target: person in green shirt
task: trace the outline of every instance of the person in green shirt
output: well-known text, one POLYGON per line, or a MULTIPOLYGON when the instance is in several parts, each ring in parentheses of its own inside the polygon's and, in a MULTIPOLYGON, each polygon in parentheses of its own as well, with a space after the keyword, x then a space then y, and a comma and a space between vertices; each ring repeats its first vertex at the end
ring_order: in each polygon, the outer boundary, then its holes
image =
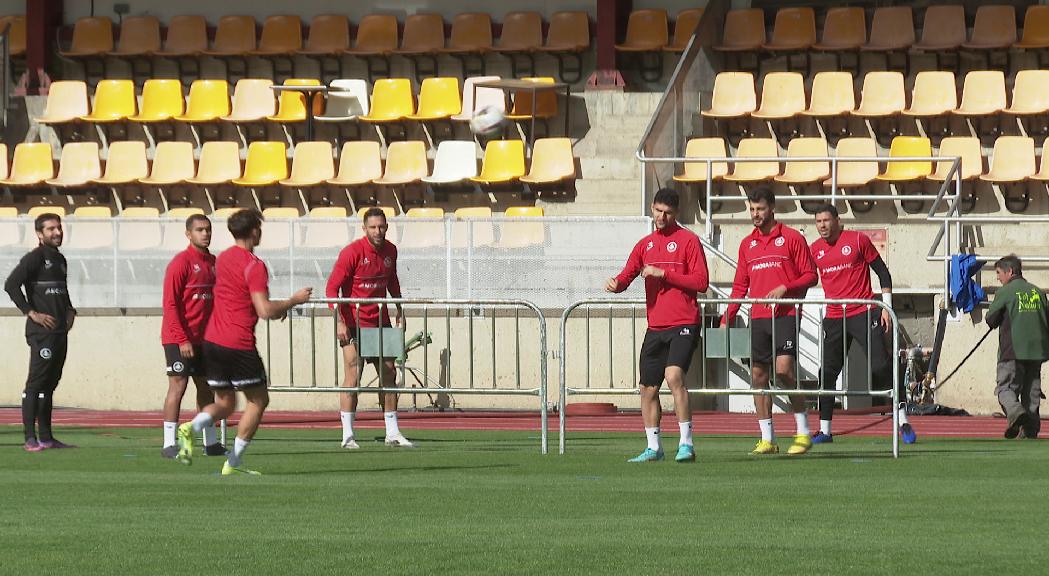
POLYGON ((1008 439, 1016 438, 1022 431, 1025 438, 1036 438, 1040 430, 1039 409, 1040 401, 1044 396, 1041 389, 1040 376, 1041 364, 1049 359, 1049 312, 1045 292, 1022 277, 1022 262, 1016 255, 1009 255, 998 260, 995 264, 996 277, 1003 286, 996 293, 986 316, 986 322, 992 329, 999 328, 999 347, 995 393, 1009 422, 1003 436, 1008 439))

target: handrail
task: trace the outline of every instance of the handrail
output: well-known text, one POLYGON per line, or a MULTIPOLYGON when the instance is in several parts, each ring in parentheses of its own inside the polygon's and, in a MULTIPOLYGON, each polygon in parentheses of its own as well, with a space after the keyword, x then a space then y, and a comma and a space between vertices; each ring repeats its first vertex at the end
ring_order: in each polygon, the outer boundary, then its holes
POLYGON ((2 88, 0 88, 0 106, 2 109, 0 116, 1 125, 6 128, 8 120, 8 109, 10 104, 11 76, 10 42, 9 35, 11 24, 9 21, 4 21, 0 27, 0 56, 3 69, 0 75, 0 83, 2 83, 2 88))

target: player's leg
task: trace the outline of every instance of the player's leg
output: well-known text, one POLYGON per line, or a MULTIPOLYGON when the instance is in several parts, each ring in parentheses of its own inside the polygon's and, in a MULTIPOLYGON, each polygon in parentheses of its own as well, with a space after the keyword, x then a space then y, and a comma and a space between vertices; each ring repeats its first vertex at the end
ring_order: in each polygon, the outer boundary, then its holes
POLYGON ((193 452, 193 438, 198 434, 202 434, 203 430, 226 418, 234 412, 236 401, 234 393, 234 381, 239 379, 241 360, 238 355, 239 351, 226 348, 206 341, 202 347, 203 357, 203 370, 207 383, 214 395, 214 402, 203 407, 192 420, 179 426, 176 436, 179 450, 176 460, 184 464, 191 464, 193 452))
POLYGON ((165 344, 163 347, 165 356, 168 381, 168 388, 163 405, 163 419, 162 428, 163 434, 162 457, 174 459, 178 455, 178 450, 176 438, 181 402, 187 388, 189 379, 187 362, 182 356, 180 348, 177 344, 165 344))
POLYGON ((27 378, 22 397, 22 415, 24 431, 24 450, 32 452, 40 451, 36 425, 40 394, 47 388, 47 374, 51 353, 46 344, 46 335, 40 334, 26 335, 26 340, 30 350, 30 357, 27 378))
MULTIPOLYGON (((192 377, 196 393, 196 405, 199 413, 216 400, 214 394, 203 375, 202 358, 194 364, 197 370, 192 377)), ((224 456, 227 451, 220 441, 217 427, 218 421, 209 426, 205 426, 202 431, 202 438, 206 456, 224 456)))
POLYGON ((894 385, 893 380, 892 362, 896 361, 896 356, 890 349, 891 342, 887 333, 888 327, 883 325, 879 309, 872 309, 870 313, 859 314, 850 318, 849 332, 852 337, 862 345, 868 356, 870 364, 870 372, 869 376, 872 388, 876 390, 889 390, 891 386, 896 385, 899 402, 893 409, 897 412, 900 435, 905 444, 913 444, 917 439, 916 433, 907 416, 907 397, 902 375, 894 385))
POLYGON ((689 394, 685 382, 685 377, 695 351, 698 339, 698 326, 685 326, 671 330, 667 360, 667 364, 664 370, 664 378, 671 391, 674 401, 675 411, 679 426, 679 443, 678 450, 675 460, 679 462, 695 461, 695 453, 692 432, 692 412, 689 394))
MULTIPOLYGON (((750 327, 751 331, 751 388, 758 390, 768 389, 770 382, 770 371, 773 359, 773 346, 771 330, 772 323, 771 319, 752 319, 750 327)), ((764 395, 754 395, 754 401, 755 409, 761 436, 751 454, 771 454, 778 453, 778 447, 775 443, 775 437, 771 414, 772 401, 770 396, 764 395)))
POLYGON ((239 474, 259 474, 242 467, 242 459, 261 422, 269 401, 265 369, 261 359, 256 350, 244 351, 237 350, 236 361, 232 369, 234 388, 244 394, 246 402, 239 421, 233 448, 227 455, 227 460, 222 469, 222 475, 239 474))
MULTIPOLYGON (((837 318, 824 318, 822 322, 823 335, 822 358, 820 376, 820 382, 822 390, 834 390, 843 366, 845 350, 845 328, 843 324, 844 320, 837 318)), ((818 400, 820 423, 820 432, 812 438, 813 443, 828 443, 833 441, 832 428, 832 421, 835 402, 835 398, 831 396, 820 396, 818 400)))
MULTIPOLYGON (((785 389, 797 389, 798 385, 796 373, 797 365, 796 361, 798 336, 796 316, 784 316, 776 319, 776 377, 776 386, 785 389)), ((790 402, 796 425, 796 431, 792 444, 786 453, 792 455, 798 455, 806 453, 812 445, 807 418, 805 397, 800 395, 790 395, 790 402)))
POLYGON ((661 338, 660 332, 648 330, 643 341, 639 356, 640 386, 640 405, 646 438, 646 449, 628 462, 646 462, 662 460, 664 456, 660 434, 661 408, 659 397, 659 390, 664 377, 667 349, 661 338))
MULTIPOLYGON (((399 394, 395 393, 380 393, 379 396, 384 415, 385 433, 385 445, 409 448, 414 445, 403 435, 399 428, 397 409, 399 394)), ((382 373, 379 384, 384 387, 398 387, 396 369, 394 359, 383 359, 383 362, 372 362, 378 371, 381 367, 382 373)))
MULTIPOLYGON (((360 447, 355 439, 353 425, 358 403, 358 393, 344 393, 339 395, 340 409, 340 418, 342 426, 342 438, 341 447, 348 449, 356 449, 360 447)), ((356 341, 352 339, 342 345, 342 351, 344 362, 344 375, 342 387, 347 388, 357 388, 361 373, 356 341)))
POLYGON ((37 413, 37 420, 39 428, 39 444, 41 448, 72 448, 76 446, 63 443, 54 437, 52 427, 53 398, 62 376, 67 354, 67 348, 68 338, 65 332, 48 335, 48 344, 51 350, 51 355, 46 372, 46 387, 38 398, 37 413))

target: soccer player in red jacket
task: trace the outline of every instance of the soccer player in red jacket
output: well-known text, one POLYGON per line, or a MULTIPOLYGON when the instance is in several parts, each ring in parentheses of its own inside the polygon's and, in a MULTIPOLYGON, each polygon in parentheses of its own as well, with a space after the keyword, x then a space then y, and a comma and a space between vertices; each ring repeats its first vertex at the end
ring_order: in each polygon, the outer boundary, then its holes
MULTIPOLYGON (((748 203, 754 230, 741 241, 731 298, 745 298, 803 298, 808 289, 817 284, 817 272, 804 237, 796 230, 775 221, 775 193, 769 187, 758 187, 748 192, 748 203)), ((770 370, 774 360, 777 384, 783 388, 796 388, 795 369, 797 351, 798 317, 799 309, 792 305, 753 304, 751 308, 751 366, 752 388, 767 389, 770 385, 770 370)), ((754 399, 761 437, 751 454, 774 454, 780 452, 775 440, 772 420, 772 397, 758 394, 754 399)), ((787 454, 796 455, 805 453, 812 446, 806 415, 804 397, 790 396, 796 423, 796 434, 787 454)), ((732 303, 722 319, 722 326, 731 326, 740 306, 732 303)))
MULTIPOLYGON (((388 295, 396 299, 402 296, 397 271, 397 247, 385 238, 388 228, 385 213, 379 208, 371 208, 365 212, 363 219, 364 236, 346 246, 340 253, 327 283, 326 294, 328 298, 384 298, 388 295)), ((342 349, 345 363, 344 387, 356 388, 360 379, 359 351, 357 347, 358 329, 380 327, 379 304, 364 305, 340 305, 337 317, 337 338, 342 349)), ((379 394, 380 404, 383 410, 386 431, 385 445, 411 448, 412 444, 399 430, 397 415, 398 394, 379 394)), ((348 449, 360 448, 354 437, 353 423, 358 403, 358 393, 340 394, 340 414, 343 430, 342 447, 348 449)), ((396 373, 393 358, 386 358, 380 363, 377 358, 371 358, 377 370, 382 367, 382 384, 387 387, 396 386, 396 373)), ((388 306, 382 306, 381 326, 391 326, 388 306)), ((403 326, 402 308, 397 304, 397 326, 403 326)))
MULTIPOLYGON (((892 279, 888 268, 868 237, 858 232, 843 229, 837 209, 833 205, 827 204, 817 208, 815 215, 816 227, 820 237, 811 244, 810 251, 817 266, 826 299, 874 299, 870 277, 872 270, 878 277, 884 301, 891 306, 892 279)), ((869 357, 872 383, 875 389, 888 389, 892 384, 892 358, 886 345, 886 335, 891 325, 891 318, 887 310, 858 305, 827 306, 823 322, 823 353, 820 381, 823 389, 834 389, 849 347, 856 342, 869 357)), ((834 399, 822 395, 819 399, 820 431, 812 439, 814 443, 829 443, 833 441, 831 425, 833 415, 834 399)), ((908 421, 905 404, 895 407, 899 414, 901 438, 908 444, 916 442, 916 433, 908 421)), ((901 401, 906 399, 901 380, 899 384, 901 401)))
POLYGON ((679 425, 680 437, 676 462, 695 461, 692 433, 692 416, 689 398, 684 379, 699 338, 699 312, 697 295, 708 290, 708 270, 704 252, 697 236, 676 222, 679 200, 676 190, 665 188, 656 192, 651 209, 656 230, 639 241, 632 251, 623 270, 606 282, 605 291, 616 293, 624 291, 639 274, 644 278, 648 326, 639 358, 641 406, 648 447, 629 462, 647 462, 663 460, 664 454, 660 440, 661 405, 659 399, 659 390, 664 379, 671 390, 679 425))

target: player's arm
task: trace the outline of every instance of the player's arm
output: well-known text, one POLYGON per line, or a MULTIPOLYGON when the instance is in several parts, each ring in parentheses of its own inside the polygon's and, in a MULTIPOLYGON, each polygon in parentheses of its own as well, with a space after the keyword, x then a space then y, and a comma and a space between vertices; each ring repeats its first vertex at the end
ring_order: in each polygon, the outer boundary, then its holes
POLYGON ((990 304, 985 320, 988 326, 993 329, 999 328, 1004 320, 1008 298, 1004 293, 1000 296, 996 293, 994 300, 990 304))
POLYGON ((167 267, 163 284, 162 301, 163 317, 166 329, 173 337, 185 357, 187 350, 191 358, 193 351, 186 335, 186 328, 188 324, 185 319, 184 307, 181 300, 188 278, 186 266, 176 266, 173 261, 167 267))
POLYGON ((700 293, 706 292, 709 287, 709 279, 706 259, 700 243, 697 241, 686 244, 685 249, 685 259, 687 272, 679 272, 671 270, 664 270, 663 275, 664 281, 674 287, 685 290, 700 293))
POLYGON ((308 301, 312 294, 312 287, 306 287, 295 292, 289 299, 276 301, 270 300, 268 289, 257 291, 251 291, 252 304, 259 318, 268 320, 273 319, 285 319, 288 311, 295 306, 302 304, 308 301))
MULTIPOLYGON (((352 278, 354 270, 349 253, 349 248, 344 248, 337 258, 327 282, 325 292, 326 298, 333 298, 348 297, 348 294, 341 294, 341 288, 347 278, 352 278)), ((341 342, 348 340, 348 328, 343 319, 342 311, 350 309, 344 304, 331 306, 337 309, 336 318, 336 338, 341 342)))
MULTIPOLYGON (((393 298, 402 298, 402 293, 397 270, 396 258, 395 257, 391 275, 387 287, 389 295, 393 298)), ((400 326, 404 326, 404 319, 402 307, 399 303, 395 305, 396 310, 395 325, 400 326)))
POLYGON ((5 290, 17 308, 33 322, 52 331, 57 325, 57 321, 53 316, 33 310, 29 303, 26 295, 23 291, 23 287, 27 286, 31 278, 35 278, 42 267, 41 258, 37 252, 28 252, 19 262, 5 281, 5 290))
MULTIPOLYGON (((880 255, 870 262, 870 268, 878 278, 881 289, 883 302, 890 308, 892 308, 892 277, 887 267, 880 255)), ((891 319, 889 315, 888 309, 883 308, 881 313, 883 325, 888 326, 891 319)))
POLYGON ((608 279, 605 286, 606 292, 620 293, 626 290, 632 282, 640 273, 643 268, 642 255, 644 247, 644 238, 635 245, 631 252, 625 265, 622 271, 617 275, 608 279))
POLYGON ((809 249, 803 238, 799 237, 795 242, 792 252, 795 268, 799 273, 797 278, 786 284, 787 291, 802 291, 815 286, 818 284, 818 278, 817 267, 809 249))
MULTIPOLYGON (((735 299, 745 297, 748 293, 750 281, 749 274, 749 263, 746 261, 742 242, 738 254, 736 270, 732 286, 732 291, 729 297, 735 299)), ((729 304, 720 322, 722 326, 731 326, 740 308, 740 304, 729 304)))

